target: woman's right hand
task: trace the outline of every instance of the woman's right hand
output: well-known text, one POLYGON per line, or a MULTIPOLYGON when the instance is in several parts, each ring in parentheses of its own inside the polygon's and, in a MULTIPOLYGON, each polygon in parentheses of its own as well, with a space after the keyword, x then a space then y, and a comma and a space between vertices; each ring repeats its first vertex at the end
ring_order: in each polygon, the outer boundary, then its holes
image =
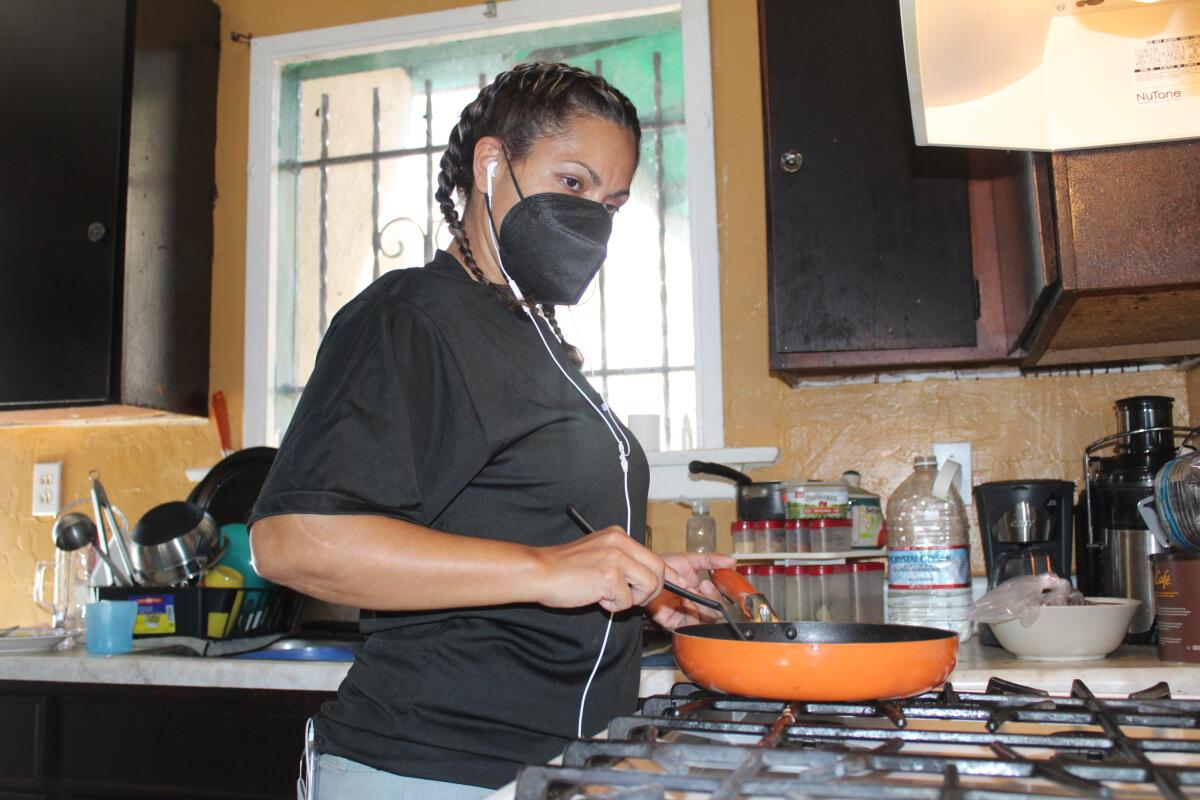
POLYGON ((661 592, 667 565, 663 559, 628 536, 621 527, 611 526, 563 545, 535 548, 543 570, 536 591, 538 603, 547 607, 574 608, 597 603, 607 611, 615 612, 646 604, 661 592))

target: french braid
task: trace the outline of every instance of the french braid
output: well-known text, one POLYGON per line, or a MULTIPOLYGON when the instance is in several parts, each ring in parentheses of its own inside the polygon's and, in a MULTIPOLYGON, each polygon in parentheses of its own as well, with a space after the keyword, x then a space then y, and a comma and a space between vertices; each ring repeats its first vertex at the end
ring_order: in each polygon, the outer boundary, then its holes
MULTIPOLYGON (((505 307, 518 311, 522 306, 507 286, 489 283, 476 262, 454 200, 456 190, 467 204, 474 186, 472 163, 476 143, 482 136, 495 136, 503 141, 510 160, 522 158, 537 139, 563 132, 578 116, 593 115, 621 125, 633 134, 637 151, 641 135, 636 109, 627 97, 601 77, 576 67, 558 63, 531 63, 519 65, 498 75, 463 109, 459 121, 449 135, 447 147, 441 159, 435 197, 467 267, 476 280, 490 285, 505 307)), ((582 366, 582 353, 563 339, 552 305, 542 303, 538 309, 565 347, 572 362, 582 366)))
POLYGON ((540 310, 541 314, 548 322, 556 336, 563 345, 566 350, 568 358, 578 367, 582 367, 584 360, 582 352, 576 347, 567 342, 563 336, 559 325, 556 319, 556 313, 555 306, 548 304, 540 304, 540 310))

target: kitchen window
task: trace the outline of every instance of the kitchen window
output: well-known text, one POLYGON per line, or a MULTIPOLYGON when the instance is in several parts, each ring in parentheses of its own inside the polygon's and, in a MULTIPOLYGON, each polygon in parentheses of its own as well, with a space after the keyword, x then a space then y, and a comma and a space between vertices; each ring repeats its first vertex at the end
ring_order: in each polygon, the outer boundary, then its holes
POLYGON ((721 448, 723 442, 714 181, 706 2, 693 0, 665 4, 619 0, 511 0, 440 12, 252 40, 246 375, 244 437, 246 444, 278 444, 309 375, 320 340, 335 312, 379 275, 391 269, 420 267, 452 240, 432 197, 444 143, 461 110, 494 75, 522 61, 559 60, 601 73, 631 98, 639 110, 643 132, 641 159, 629 203, 617 218, 606 264, 579 307, 559 309, 564 335, 584 351, 586 375, 621 414, 659 414, 662 450, 721 448))

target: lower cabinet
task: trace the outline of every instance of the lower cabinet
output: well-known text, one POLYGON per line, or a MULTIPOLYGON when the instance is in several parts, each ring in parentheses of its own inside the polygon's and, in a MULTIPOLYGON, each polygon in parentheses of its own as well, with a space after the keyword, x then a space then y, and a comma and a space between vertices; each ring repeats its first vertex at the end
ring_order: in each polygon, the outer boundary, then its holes
POLYGON ((0 798, 294 798, 305 723, 333 693, 292 691, 0 682, 0 798))

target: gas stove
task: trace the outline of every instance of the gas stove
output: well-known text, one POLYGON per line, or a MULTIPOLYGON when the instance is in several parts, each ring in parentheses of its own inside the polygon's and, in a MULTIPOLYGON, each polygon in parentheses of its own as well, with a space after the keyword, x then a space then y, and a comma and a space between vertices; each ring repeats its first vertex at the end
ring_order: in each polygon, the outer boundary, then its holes
POLYGON ((710 693, 691 684, 675 684, 670 694, 647 698, 638 714, 613 720, 604 739, 576 740, 567 746, 560 765, 525 767, 515 786, 515 800, 638 800, 852 798, 875 800, 1004 800, 1029 797, 1200 798, 1200 700, 1174 699, 1164 682, 1124 698, 1099 698, 1081 681, 1074 682, 1070 696, 1063 697, 993 678, 982 693, 956 692, 950 683, 937 691, 899 701, 831 703, 765 701, 710 693))

